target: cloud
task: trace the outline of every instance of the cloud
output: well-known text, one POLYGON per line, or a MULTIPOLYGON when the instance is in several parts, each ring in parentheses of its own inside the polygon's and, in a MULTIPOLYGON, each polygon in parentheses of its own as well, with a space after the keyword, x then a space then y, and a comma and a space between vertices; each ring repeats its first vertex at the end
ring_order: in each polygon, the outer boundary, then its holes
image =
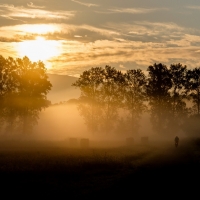
POLYGON ((120 68, 125 69, 124 65, 120 64, 119 67, 120 68))
POLYGON ((92 31, 98 33, 102 34, 103 35, 108 35, 112 36, 116 35, 120 35, 118 32, 105 28, 90 26, 91 25, 83 25, 81 26, 80 27, 80 28, 92 31))
POLYGON ((121 36, 119 35, 121 34, 117 32, 109 29, 108 28, 98 27, 87 25, 72 25, 61 23, 63 24, 54 24, 55 27, 56 25, 56 30, 54 33, 48 34, 48 37, 57 39, 68 40, 72 40, 77 38, 79 42, 81 40, 83 43, 94 42, 97 40, 102 39, 108 39, 113 40, 113 38, 121 36))
POLYGON ((18 38, 15 38, 3 37, 0 36, 0 42, 4 42, 8 43, 13 42, 19 42, 22 41, 18 38))
MULTIPOLYGON (((191 67, 200 65, 199 57, 200 57, 199 49, 200 43, 200 31, 197 29, 183 27, 171 22, 166 23, 164 22, 137 21, 133 21, 122 23, 105 22, 100 25, 96 24, 93 26, 89 24, 73 24, 61 23, 25 24, 21 25, 0 27, 0 32, 1 52, 8 52, 6 45, 10 42, 17 42, 20 40, 33 40, 37 35, 41 35, 45 38, 51 40, 59 40, 62 44, 62 53, 58 56, 50 59, 52 73, 62 73, 73 75, 82 73, 85 70, 91 67, 98 66, 104 66, 107 64, 114 66, 120 70, 139 68, 145 69, 150 65, 156 62, 162 62, 167 65, 173 63, 179 62, 191 67)), ((37 11, 41 12, 45 15, 49 14, 56 15, 57 12, 62 18, 62 12, 55 11, 53 12, 41 9, 19 7, 15 7, 12 5, 0 5, 0 14, 10 14, 6 17, 14 17, 15 19, 19 19, 14 13, 26 13, 30 18, 33 13, 37 11)), ((143 13, 148 12, 144 10, 139 12, 143 13)), ((23 19, 26 17, 21 17, 19 18, 23 19)))
POLYGON ((13 38, 13 41, 7 41, 6 42, 7 38, 1 38, 0 41, 0 45, 1 49, 0 47, 1 51, 1 55, 5 57, 11 57, 9 56, 13 57, 17 57, 18 55, 17 51, 13 48, 13 43, 16 42, 13 38))
POLYGON ((28 5, 26 6, 33 8, 45 8, 45 6, 37 6, 35 5, 31 2, 26 4, 28 5))
POLYGON ((5 36, 5 35, 12 38, 17 35, 18 38, 33 38, 37 35, 40 34, 45 37, 49 39, 58 40, 76 40, 84 42, 82 43, 95 42, 96 40, 105 39, 103 40, 108 39, 113 40, 113 38, 121 36, 118 32, 104 28, 100 28, 88 25, 74 25, 62 23, 58 24, 54 23, 49 23, 47 24, 25 24, 10 26, 6 26, 0 27, 0 36, 5 36))
POLYGON ((163 49, 162 47, 157 49, 145 50, 146 49, 140 50, 135 50, 129 51, 125 50, 115 50, 108 52, 103 52, 103 50, 100 52, 90 52, 90 54, 86 53, 67 53, 63 55, 56 60, 52 60, 53 66, 51 70, 55 73, 59 71, 59 73, 71 74, 72 75, 82 73, 83 71, 95 66, 100 66, 104 67, 107 64, 114 66, 120 70, 128 69, 127 66, 129 66, 129 69, 139 69, 146 70, 148 66, 157 63, 161 62, 169 66, 170 64, 174 63, 178 63, 187 64, 188 68, 192 68, 200 64, 199 58, 198 60, 199 54, 195 48, 188 49, 176 48, 175 49, 171 48, 163 49), (124 66, 124 68, 120 68, 120 64, 124 66))
POLYGON ((57 26, 54 24, 20 24, 22 25, 6 26, 0 27, 0 36, 4 41, 8 40, 6 41, 12 40, 10 41, 17 40, 15 41, 33 40, 39 35, 46 35, 54 33, 59 30, 57 26))
POLYGON ((186 8, 196 10, 200 10, 200 6, 186 6, 186 8))
POLYGON ((149 42, 156 43, 160 43, 163 47, 163 44, 166 44, 166 41, 174 40, 180 40, 186 33, 190 34, 195 31, 194 30, 185 28, 177 25, 178 24, 172 23, 156 23, 144 21, 134 21, 136 22, 128 23, 122 23, 118 24, 114 23, 109 23, 105 26, 108 28, 108 27, 118 34, 121 37, 115 37, 115 39, 122 42, 125 41, 140 41, 144 43, 149 42))
POLYGON ((149 9, 145 8, 115 8, 111 9, 107 9, 111 12, 114 13, 122 13, 137 14, 144 14, 152 12, 163 9, 166 9, 164 8, 147 8, 149 9))
POLYGON ((13 5, 4 4, 0 4, 0 16, 6 18, 15 20, 20 19, 28 19, 26 18, 35 19, 45 19, 49 20, 56 19, 68 19, 74 16, 76 12, 72 11, 64 11, 60 10, 54 11, 50 11, 42 9, 32 8, 26 8, 22 6, 18 7, 16 7, 13 5))
POLYGON ((74 35, 75 38, 82 38, 82 36, 78 35, 74 35))
MULTIPOLYGON (((55 67, 51 69, 57 71, 56 66, 61 66, 59 72, 64 71, 63 72, 71 74, 76 74, 94 66, 104 66, 107 64, 114 66, 119 69, 127 69, 127 66, 130 66, 130 69, 138 68, 145 69, 150 65, 156 62, 161 62, 167 65, 174 63, 181 63, 185 64, 190 68, 200 65, 199 56, 199 47, 200 39, 199 32, 196 30, 184 28, 174 23, 152 23, 145 21, 141 22, 135 22, 131 24, 107 24, 107 28, 98 28, 86 25, 75 27, 72 30, 76 32, 78 29, 86 29, 92 31, 97 34, 105 34, 108 39, 97 40, 83 44, 81 40, 79 41, 67 42, 63 44, 65 47, 62 55, 56 60, 51 60, 55 67)), ((90 37, 89 33, 87 37, 90 37)))
POLYGON ((165 64, 169 66, 170 64, 175 63, 181 63, 188 66, 188 68, 192 68, 196 66, 200 65, 198 48, 168 48, 138 49, 125 49, 127 48, 120 49, 110 48, 104 49, 100 49, 92 50, 84 52, 84 51, 66 53, 55 60, 52 60, 53 66, 52 71, 57 72, 69 74, 73 75, 74 74, 82 73, 83 71, 95 66, 104 66, 107 64, 114 66, 120 70, 128 69, 127 66, 131 69, 135 69, 139 68, 145 71, 149 65, 160 62, 165 64), (121 67, 124 66, 124 68, 121 67))
POLYGON ((89 3, 85 3, 75 0, 70 0, 81 5, 83 5, 89 7, 98 7, 100 5, 89 3))

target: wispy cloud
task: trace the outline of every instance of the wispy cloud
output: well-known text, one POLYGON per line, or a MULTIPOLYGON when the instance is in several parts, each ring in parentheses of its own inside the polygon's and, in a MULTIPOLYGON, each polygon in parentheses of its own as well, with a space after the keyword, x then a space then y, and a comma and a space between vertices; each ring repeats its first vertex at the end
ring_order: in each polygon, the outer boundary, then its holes
POLYGON ((11 41, 15 41, 30 40, 34 40, 36 36, 41 35, 51 34, 57 32, 55 31, 61 30, 54 24, 21 24, 23 25, 7 26, 0 27, 0 41, 4 41, 5 42, 10 40, 11 41))
MULTIPOLYGON (((107 48, 87 49, 87 51, 71 52, 67 52, 56 59, 50 61, 53 63, 52 72, 57 72, 57 69, 61 73, 71 74, 72 75, 77 74, 91 67, 98 66, 104 66, 109 63, 109 65, 117 67, 121 70, 128 69, 128 65, 131 69, 140 68, 146 70, 149 65, 156 63, 161 62, 167 65, 174 63, 178 63, 179 62, 185 64, 190 68, 194 67, 200 64, 198 48, 162 48, 140 49, 140 50, 132 48, 127 49, 127 47, 122 49, 107 46, 107 48)), ((102 43, 104 41, 99 41, 102 43)))
POLYGON ((161 9, 163 10, 165 8, 158 8, 160 9, 154 8, 147 8, 149 9, 145 8, 112 8, 114 9, 109 9, 110 12, 115 13, 122 13, 137 14, 143 14, 153 12, 158 10, 162 10, 161 9))
POLYGON ((200 6, 186 6, 186 8, 196 10, 200 10, 200 6))
POLYGON ((0 4, 0 16, 6 18, 13 19, 13 20, 26 18, 37 19, 48 19, 46 20, 55 19, 68 19, 74 16, 76 12, 72 11, 64 11, 60 10, 56 11, 50 11, 42 9, 30 8, 26 8, 22 6, 18 7, 16 7, 13 5, 4 4, 0 4))
POLYGON ((45 6, 37 6, 32 3, 34 2, 29 2, 31 3, 27 3, 27 6, 33 8, 45 8, 45 6))
POLYGON ((2 37, 0 35, 0 42, 4 42, 8 43, 13 42, 18 42, 22 41, 18 38, 2 37))
POLYGON ((120 64, 119 67, 120 68, 125 69, 124 65, 120 64))
POLYGON ((70 0, 81 5, 89 7, 98 7, 100 5, 89 3, 85 3, 75 0, 70 0))
POLYGON ((121 35, 117 32, 109 29, 104 28, 100 28, 92 26, 86 25, 82 25, 84 26, 80 26, 80 28, 86 29, 91 31, 99 33, 103 35, 111 35, 109 36, 113 35, 111 36, 116 35, 121 35))
POLYGON ((74 35, 75 38, 82 38, 82 36, 78 35, 74 35))
POLYGON ((58 69, 62 74, 62 71, 68 74, 76 74, 93 66, 103 66, 108 63, 113 66, 117 67, 124 70, 129 66, 133 68, 138 68, 145 69, 150 65, 156 62, 161 62, 167 65, 178 62, 185 64, 191 68, 200 64, 199 57, 199 51, 200 37, 198 33, 194 34, 194 30, 185 28, 173 23, 153 23, 146 21, 142 21, 131 24, 107 24, 109 28, 102 29, 86 25, 78 26, 71 30, 77 32, 77 27, 80 29, 86 29, 91 31, 109 36, 108 39, 97 40, 93 42, 88 42, 84 44, 80 41, 67 42, 63 44, 63 55, 59 56, 56 60, 52 60, 53 66, 52 70, 56 73, 57 67, 55 66, 62 66, 58 69), (119 27, 123 30, 124 31, 120 31, 119 27), (129 37, 132 35, 133 39, 129 37))

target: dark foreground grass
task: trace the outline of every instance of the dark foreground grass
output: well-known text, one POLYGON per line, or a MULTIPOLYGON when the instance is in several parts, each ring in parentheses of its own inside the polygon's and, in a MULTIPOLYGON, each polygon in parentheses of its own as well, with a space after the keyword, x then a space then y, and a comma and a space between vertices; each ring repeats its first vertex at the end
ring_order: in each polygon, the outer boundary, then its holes
POLYGON ((138 197, 150 196, 155 197, 155 196, 171 194, 185 195, 186 192, 191 192, 198 191, 200 174, 200 145, 197 139, 183 141, 177 149, 173 144, 167 142, 162 144, 156 143, 151 143, 145 146, 138 144, 130 148, 122 146, 110 148, 98 148, 92 147, 88 149, 73 148, 69 148, 62 143, 45 142, 0 142, 0 191, 8 196, 23 197, 54 197, 80 199, 80 198, 89 199, 105 199, 118 197, 123 198, 138 197))

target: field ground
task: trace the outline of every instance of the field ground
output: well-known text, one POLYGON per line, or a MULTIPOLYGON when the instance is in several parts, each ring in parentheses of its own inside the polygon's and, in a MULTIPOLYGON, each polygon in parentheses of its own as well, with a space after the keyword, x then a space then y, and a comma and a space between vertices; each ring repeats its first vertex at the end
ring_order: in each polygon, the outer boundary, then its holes
POLYGON ((189 192, 194 193, 199 186, 200 170, 200 139, 186 139, 181 141, 179 147, 175 148, 173 142, 151 143, 146 145, 136 144, 131 147, 122 146, 104 147, 92 147, 83 149, 79 148, 70 148, 63 142, 30 142, 0 141, 0 182, 1 194, 5 193, 8 197, 11 195, 17 197, 31 197, 35 196, 46 197, 57 197, 61 196, 70 197, 74 199, 82 198, 87 199, 105 199, 119 197, 127 197, 139 195, 141 200, 147 196, 151 197, 171 195, 176 192, 179 197, 184 196, 189 192))

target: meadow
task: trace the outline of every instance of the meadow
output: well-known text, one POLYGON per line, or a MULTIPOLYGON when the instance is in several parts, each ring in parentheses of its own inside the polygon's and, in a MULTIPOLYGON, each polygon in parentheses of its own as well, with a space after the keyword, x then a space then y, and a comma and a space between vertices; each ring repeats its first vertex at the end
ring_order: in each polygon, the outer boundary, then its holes
POLYGON ((5 193, 8 197, 11 195, 22 197, 28 195, 31 197, 40 195, 40 197, 72 197, 76 199, 82 198, 87 199, 96 199, 122 197, 126 197, 139 195, 141 198, 146 195, 157 195, 157 191, 169 194, 179 189, 179 194, 194 188, 199 185, 194 182, 200 178, 199 170, 200 164, 200 140, 197 138, 186 139, 181 140, 179 147, 175 148, 173 141, 156 141, 145 144, 136 143, 135 145, 129 146, 123 144, 98 145, 94 141, 89 148, 72 147, 65 141, 0 141, 0 182, 1 194, 5 193))

